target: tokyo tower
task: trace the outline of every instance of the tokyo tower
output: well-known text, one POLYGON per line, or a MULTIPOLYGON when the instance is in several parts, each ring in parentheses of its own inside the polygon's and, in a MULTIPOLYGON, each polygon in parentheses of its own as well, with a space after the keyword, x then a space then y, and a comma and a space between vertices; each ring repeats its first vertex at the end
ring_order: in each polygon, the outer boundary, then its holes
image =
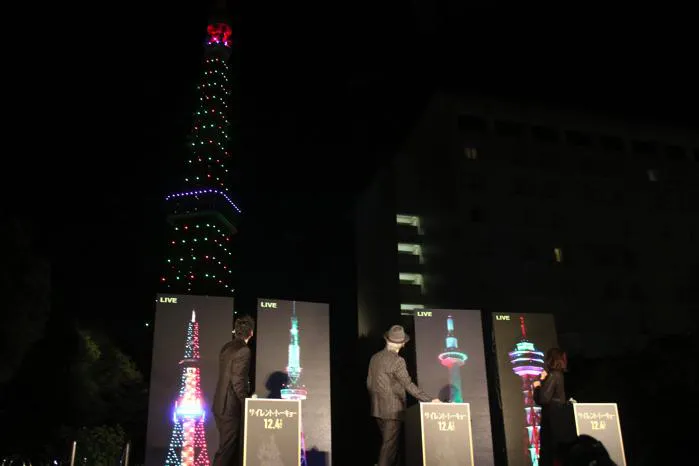
POLYGON ((463 403, 461 374, 460 370, 468 358, 466 354, 460 351, 458 345, 458 340, 454 335, 454 322, 453 318, 450 314, 447 319, 447 332, 445 340, 445 349, 439 356, 440 364, 448 368, 450 379, 449 402, 459 403, 463 403))
POLYGON ((207 445, 205 426, 205 410, 200 382, 199 351, 199 325, 196 319, 196 313, 192 310, 192 316, 187 325, 184 359, 180 361, 181 375, 179 393, 174 405, 172 420, 173 424, 167 456, 164 465, 169 466, 209 466, 210 462, 207 445))
POLYGON ((233 255, 230 246, 241 211, 231 198, 229 180, 232 158, 228 148, 229 131, 230 127, 228 101, 231 94, 228 63, 231 53, 231 28, 226 19, 225 0, 219 0, 208 27, 204 48, 204 58, 199 81, 197 105, 194 113, 184 179, 178 190, 166 196, 167 220, 169 224, 168 249, 160 282, 164 292, 173 293, 224 296, 233 294, 234 290, 231 281, 233 255))
POLYGON ((544 369, 544 354, 536 348, 534 344, 527 340, 525 320, 521 315, 520 320, 521 338, 509 355, 513 368, 513 372, 522 379, 522 392, 524 400, 525 422, 528 444, 527 448, 532 466, 538 466, 539 462, 540 432, 540 424, 541 408, 534 403, 532 383, 539 378, 544 369))

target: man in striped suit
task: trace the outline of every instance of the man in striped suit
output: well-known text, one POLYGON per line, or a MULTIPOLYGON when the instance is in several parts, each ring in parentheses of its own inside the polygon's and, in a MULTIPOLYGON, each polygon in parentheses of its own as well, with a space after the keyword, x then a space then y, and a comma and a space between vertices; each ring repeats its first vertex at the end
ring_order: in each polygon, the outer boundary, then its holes
POLYGON ((393 466, 398 464, 399 441, 406 404, 406 391, 421 402, 440 402, 435 398, 430 396, 414 384, 408 372, 405 359, 398 353, 410 339, 401 325, 394 325, 385 334, 386 348, 372 356, 369 366, 367 384, 371 400, 371 416, 376 418, 382 437, 382 444, 378 462, 378 466, 393 466))

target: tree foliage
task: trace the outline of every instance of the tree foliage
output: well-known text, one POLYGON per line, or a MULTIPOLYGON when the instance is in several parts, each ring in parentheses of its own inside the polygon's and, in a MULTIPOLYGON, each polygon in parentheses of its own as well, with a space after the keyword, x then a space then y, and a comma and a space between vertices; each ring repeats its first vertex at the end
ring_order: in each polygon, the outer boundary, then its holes
POLYGON ((103 425, 66 431, 66 437, 74 439, 77 443, 76 454, 76 464, 85 464, 93 466, 110 466, 118 464, 127 440, 126 434, 121 426, 117 424, 113 426, 107 425, 103 425))
MULTIPOLYGON (((14 383, 9 398, 13 400, 2 414, 16 420, 11 434, 0 438, 0 453, 38 453, 65 457, 73 440, 80 440, 81 455, 86 456, 102 450, 110 455, 124 446, 127 437, 139 436, 147 408, 147 392, 142 375, 131 359, 108 338, 104 334, 64 319, 53 318, 47 336, 30 351, 14 383), (41 413, 39 424, 35 416, 27 416, 27 406, 34 412, 41 413)), ((102 464, 98 457, 86 464, 102 464)))
POLYGON ((50 264, 34 252, 26 230, 18 220, 6 219, 0 227, 0 295, 2 299, 0 306, 0 352, 3 362, 0 366, 0 385, 7 383, 15 376, 27 353, 35 343, 43 337, 50 310, 50 264))
POLYGON ((130 358, 118 348, 105 336, 94 331, 81 328, 77 330, 78 342, 77 354, 70 367, 70 374, 74 405, 77 410, 77 420, 86 425, 94 425, 104 422, 124 424, 130 423, 145 406, 146 400, 146 393, 142 375, 130 358))

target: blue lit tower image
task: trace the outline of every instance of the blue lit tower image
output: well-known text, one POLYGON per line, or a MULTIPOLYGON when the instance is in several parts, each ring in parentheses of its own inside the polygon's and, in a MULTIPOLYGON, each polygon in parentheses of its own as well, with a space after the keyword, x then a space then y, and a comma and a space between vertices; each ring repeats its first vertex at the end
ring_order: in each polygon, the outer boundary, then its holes
POLYGON ((300 354, 299 335, 298 318, 295 311, 295 300, 292 305, 292 312, 290 330, 290 341, 288 349, 288 361, 286 369, 288 378, 288 382, 281 391, 281 398, 287 400, 305 400, 307 396, 307 391, 300 383, 300 378, 302 370, 300 363, 300 354))
POLYGON ((463 401, 461 383, 461 374, 460 370, 468 358, 466 354, 460 351, 458 345, 458 340, 454 335, 454 321, 453 316, 449 315, 446 322, 447 330, 445 341, 445 349, 438 357, 442 365, 448 368, 450 379, 450 387, 449 402, 462 403, 463 401))
POLYGON ((532 383, 537 380, 544 369, 544 354, 536 348, 534 344, 527 339, 525 320, 521 315, 520 320, 521 338, 509 355, 513 368, 513 372, 521 378, 525 415, 525 426, 527 434, 527 450, 532 466, 538 466, 539 462, 540 432, 540 424, 541 408, 534 403, 532 383))
MULTIPOLYGON (((287 382, 281 390, 281 398, 285 400, 306 400, 307 396, 307 391, 304 386, 300 383, 300 378, 302 370, 300 360, 299 329, 298 318, 296 314, 296 301, 292 301, 292 314, 290 320, 290 342, 288 348, 288 358, 286 370, 288 379, 287 382)), ((307 463, 306 458, 305 437, 302 430, 301 439, 301 464, 305 466, 307 463)))

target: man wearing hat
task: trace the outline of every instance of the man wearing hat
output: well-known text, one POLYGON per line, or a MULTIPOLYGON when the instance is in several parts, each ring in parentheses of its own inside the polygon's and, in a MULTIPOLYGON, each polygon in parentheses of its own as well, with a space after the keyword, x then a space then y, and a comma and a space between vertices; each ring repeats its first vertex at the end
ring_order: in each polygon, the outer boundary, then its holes
POLYGON ((397 462, 399 446, 399 441, 406 404, 406 391, 421 402, 440 402, 428 395, 414 384, 407 370, 406 362, 399 352, 408 341, 409 337, 402 326, 394 325, 383 335, 386 342, 385 348, 372 356, 369 366, 367 381, 367 386, 371 400, 371 416, 376 418, 382 437, 382 444, 378 462, 378 466, 394 466, 397 462))

